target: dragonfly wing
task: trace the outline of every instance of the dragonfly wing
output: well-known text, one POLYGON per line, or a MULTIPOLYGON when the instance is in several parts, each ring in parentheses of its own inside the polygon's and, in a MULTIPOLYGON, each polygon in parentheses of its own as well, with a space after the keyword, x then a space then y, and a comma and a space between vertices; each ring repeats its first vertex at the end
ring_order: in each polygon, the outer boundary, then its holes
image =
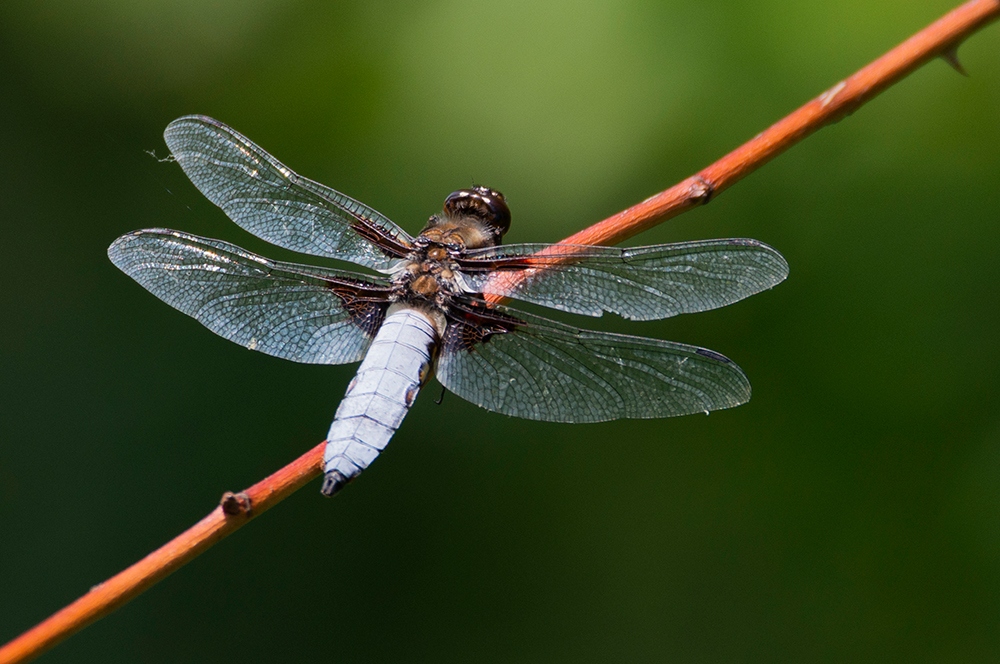
POLYGON ((384 317, 390 286, 383 279, 337 270, 272 261, 228 243, 164 229, 134 231, 117 239, 107 251, 114 264, 163 301, 199 321, 213 332, 250 349, 297 362, 323 364, 342 364, 361 360, 384 317))
POLYGON ((271 243, 302 253, 345 260, 376 269, 387 270, 395 258, 407 255, 413 239, 398 226, 380 213, 347 196, 295 173, 247 138, 224 124, 205 116, 185 116, 170 123, 165 130, 164 138, 174 157, 197 188, 242 228, 271 243))
POLYGON ((750 383, 740 368, 729 359, 711 350, 667 341, 578 329, 540 317, 473 302, 462 304, 446 330, 437 367, 437 379, 453 393, 488 410, 526 419, 574 423, 606 421, 621 418, 660 418, 730 408, 750 400, 750 383))
POLYGON ((628 248, 563 245, 509 245, 469 252, 460 261, 462 271, 473 290, 526 301, 573 313, 598 316, 607 311, 634 320, 653 320, 722 307, 777 285, 788 276, 788 266, 781 254, 766 244, 750 239, 720 239, 628 248))

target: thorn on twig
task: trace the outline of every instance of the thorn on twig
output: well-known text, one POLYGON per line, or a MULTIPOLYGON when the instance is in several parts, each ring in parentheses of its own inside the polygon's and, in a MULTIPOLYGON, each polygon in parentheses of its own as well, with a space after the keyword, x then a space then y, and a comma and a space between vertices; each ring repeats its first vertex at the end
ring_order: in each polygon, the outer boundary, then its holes
POLYGON ((968 77, 968 73, 962 65, 958 58, 958 46, 956 45, 941 53, 940 57, 946 62, 955 70, 962 75, 968 77))
POLYGON ((233 516, 243 514, 249 517, 252 511, 252 505, 249 496, 244 492, 235 493, 226 491, 223 495, 220 501, 220 505, 223 511, 226 515, 233 516))

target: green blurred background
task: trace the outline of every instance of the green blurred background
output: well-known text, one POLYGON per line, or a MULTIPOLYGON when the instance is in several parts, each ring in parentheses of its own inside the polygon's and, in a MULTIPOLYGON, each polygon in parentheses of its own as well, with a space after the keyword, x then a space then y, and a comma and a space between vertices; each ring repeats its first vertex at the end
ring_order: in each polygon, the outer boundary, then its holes
MULTIPOLYGON (((728 355, 747 370, 756 392, 748 406, 703 417, 573 426, 520 421, 489 413, 429 386, 378 463, 333 501, 320 498, 317 481, 127 606, 49 652, 46 662, 392 661, 405 662, 809 661, 991 662, 1000 659, 1000 260, 1000 25, 974 36, 960 51, 969 79, 934 61, 851 117, 814 136, 712 203, 633 239, 634 244, 729 236, 755 237, 782 250, 792 268, 786 284, 727 309, 655 323, 561 317, 578 324, 704 345, 728 355)), ((228 240, 275 258, 302 260, 240 231, 198 193, 166 155, 160 132, 175 116, 203 112, 234 126, 298 171, 364 201, 415 233, 450 191, 477 182, 500 188, 510 200, 515 222, 507 241, 556 241, 697 171, 950 9, 958 0, 517 2, 101 1, 0 4, 0 249, 0 641, 6 641, 174 536, 211 510, 223 491, 247 487, 321 441, 354 368, 290 364, 229 344, 154 298, 113 267, 104 253, 114 237, 137 228, 163 226, 228 240)))

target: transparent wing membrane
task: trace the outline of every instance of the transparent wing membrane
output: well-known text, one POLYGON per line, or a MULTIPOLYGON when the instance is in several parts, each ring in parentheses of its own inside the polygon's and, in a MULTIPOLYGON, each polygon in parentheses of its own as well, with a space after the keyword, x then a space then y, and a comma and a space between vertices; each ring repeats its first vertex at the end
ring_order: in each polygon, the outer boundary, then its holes
POLYGON ((721 239, 629 248, 532 244, 509 245, 467 252, 460 261, 467 282, 477 291, 521 300, 573 313, 596 316, 608 311, 633 320, 652 320, 722 307, 772 287, 784 280, 788 273, 787 263, 777 251, 767 245, 751 239, 721 239))
POLYGON ((108 254, 114 264, 163 301, 195 319, 220 336, 256 351, 303 363, 338 364, 360 361, 384 317, 389 286, 383 279, 330 269, 271 261, 228 243, 164 229, 149 229, 126 234, 111 244, 108 254))
POLYGON ((204 116, 186 116, 171 122, 165 130, 164 138, 174 157, 197 188, 242 228, 271 243, 302 253, 339 259, 376 269, 387 270, 395 258, 406 254, 413 239, 397 225, 376 211, 341 193, 296 174, 250 140, 222 123, 204 116))
POLYGON ((437 370, 438 380, 455 394, 488 410, 526 419, 576 423, 605 421, 621 418, 661 418, 729 408, 747 402, 751 394, 750 383, 736 363, 713 351, 673 342, 579 329, 503 307, 491 308, 476 304, 447 328, 437 370))

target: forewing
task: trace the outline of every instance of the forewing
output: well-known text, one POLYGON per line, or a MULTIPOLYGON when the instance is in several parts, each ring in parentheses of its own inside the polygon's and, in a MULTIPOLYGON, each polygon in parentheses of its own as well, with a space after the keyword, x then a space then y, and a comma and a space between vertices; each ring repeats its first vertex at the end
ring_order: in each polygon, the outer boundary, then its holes
POLYGON ((786 278, 789 268, 782 255, 766 244, 750 239, 720 239, 629 248, 588 246, 523 244, 502 246, 469 252, 458 261, 472 290, 522 300, 573 313, 599 316, 606 310, 633 320, 652 320, 722 307, 774 286, 786 278))
POLYGON ((526 419, 574 423, 606 421, 621 418, 659 418, 704 412, 737 406, 750 400, 750 383, 740 368, 729 359, 711 350, 667 341, 579 329, 502 307, 468 304, 456 308, 444 338, 437 368, 437 379, 453 393, 488 410, 526 419))
POLYGON ((214 119, 202 116, 186 116, 169 123, 163 136, 174 157, 197 188, 242 228, 269 242, 298 252, 349 261, 375 269, 388 269, 394 259, 406 255, 413 239, 397 225, 376 211, 341 193, 296 174, 244 136, 214 119))
POLYGON ((218 335, 251 349, 298 362, 321 364, 342 364, 361 360, 384 316, 389 288, 385 280, 337 270, 272 261, 228 243, 164 229, 134 231, 117 239, 107 251, 113 263, 164 302, 193 317, 218 335))

